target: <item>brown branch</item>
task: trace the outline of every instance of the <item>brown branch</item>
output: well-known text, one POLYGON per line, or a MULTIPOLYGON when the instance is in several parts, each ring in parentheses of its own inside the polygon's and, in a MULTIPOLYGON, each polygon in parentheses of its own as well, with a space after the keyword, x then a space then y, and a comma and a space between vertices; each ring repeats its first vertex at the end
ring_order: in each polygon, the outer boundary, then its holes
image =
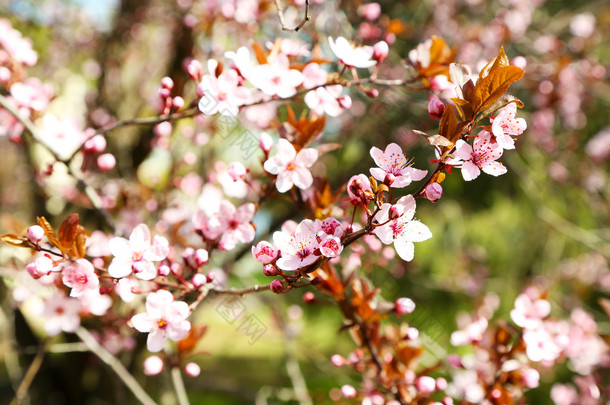
POLYGON ((17 405, 21 403, 26 397, 30 386, 38 372, 41 366, 46 352, 49 344, 49 340, 47 340, 42 344, 41 344, 36 355, 29 368, 20 385, 19 386, 11 404, 12 405, 17 405))
POLYGON ((284 11, 281 5, 280 0, 274 0, 277 10, 281 26, 283 31, 291 31, 298 32, 307 22, 311 20, 309 13, 309 9, 310 5, 309 0, 306 0, 305 5, 305 15, 302 21, 294 28, 287 28, 284 16, 284 11))

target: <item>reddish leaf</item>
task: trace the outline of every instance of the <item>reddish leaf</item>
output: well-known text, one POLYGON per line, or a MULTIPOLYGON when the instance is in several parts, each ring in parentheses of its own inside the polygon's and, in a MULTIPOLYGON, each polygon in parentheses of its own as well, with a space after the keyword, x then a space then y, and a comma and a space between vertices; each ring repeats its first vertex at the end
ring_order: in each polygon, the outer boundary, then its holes
POLYGON ((266 54, 264 50, 261 46, 254 42, 252 45, 256 58, 259 64, 266 64, 268 63, 266 54))
POLYGON ((38 225, 42 227, 45 233, 45 234, 51 243, 58 248, 63 251, 61 244, 58 239, 52 227, 48 221, 43 217, 37 217, 37 221, 38 225))
POLYGON ((505 66, 492 71, 485 77, 479 80, 476 85, 475 90, 471 104, 475 113, 486 110, 496 102, 508 89, 511 84, 521 78, 525 72, 522 69, 515 66, 505 66))
POLYGON ((61 224, 58 230, 58 237, 59 241, 63 247, 62 251, 70 248, 73 244, 76 238, 77 233, 79 225, 79 218, 78 214, 70 214, 64 220, 61 224))

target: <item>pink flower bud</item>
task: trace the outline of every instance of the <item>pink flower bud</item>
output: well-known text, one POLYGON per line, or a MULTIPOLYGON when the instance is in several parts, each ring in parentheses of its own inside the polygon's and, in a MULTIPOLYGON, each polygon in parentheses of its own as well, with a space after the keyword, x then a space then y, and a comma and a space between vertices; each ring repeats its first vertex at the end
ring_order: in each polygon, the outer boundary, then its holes
POLYGON ((193 362, 188 362, 185 366, 184 370, 187 375, 191 377, 196 377, 200 375, 201 370, 200 366, 193 362))
POLYGON ((378 41, 373 47, 373 58, 379 63, 380 63, 387 57, 389 52, 389 48, 388 44, 384 41, 378 41))
POLYGON ((337 98, 337 100, 341 108, 346 109, 347 109, 351 108, 352 104, 352 100, 350 96, 349 95, 345 95, 337 98))
POLYGON ((454 405, 454 403, 453 398, 447 396, 443 398, 443 405, 454 405))
POLYGON ((404 315, 412 313, 415 309, 415 304, 410 298, 402 297, 403 298, 398 298, 395 303, 395 308, 397 315, 404 315))
POLYGON ((443 195, 443 191, 442 186, 438 183, 430 183, 424 190, 423 195, 424 197, 432 202, 437 202, 442 196, 443 195))
POLYGON ((201 63, 199 61, 195 60, 191 60, 187 66, 186 70, 187 70, 188 75, 194 80, 198 82, 200 82, 203 74, 203 67, 201 63))
POLYGON ((394 182, 396 178, 392 173, 387 173, 384 179, 384 184, 388 185, 386 186, 391 186, 394 182))
POLYGON ((33 262, 27 265, 26 269, 33 278, 36 279, 49 274, 53 271, 53 263, 51 259, 45 256, 43 256, 38 258, 33 262))
POLYGON ((277 294, 282 293, 284 286, 283 282, 280 280, 273 280, 270 286, 270 290, 273 292, 277 294))
POLYGON ((203 249, 198 249, 194 252, 193 256, 195 263, 197 267, 201 266, 207 263, 209 259, 209 255, 207 250, 203 249))
POLYGON ((440 377, 436 379, 436 389, 440 391, 444 391, 447 388, 448 384, 446 379, 442 377, 440 377))
POLYGON ((303 299, 304 303, 309 304, 311 304, 315 302, 315 295, 313 292, 309 291, 304 294, 303 295, 303 299))
POLYGON ((183 107, 185 103, 184 99, 182 97, 178 96, 172 99, 172 105, 175 109, 179 109, 183 107))
POLYGON ((278 271, 278 270, 276 266, 272 264, 266 264, 263 268, 263 273, 267 276, 273 277, 280 273, 278 271))
POLYGON ((376 98, 379 96, 379 92, 378 90, 373 88, 374 89, 369 89, 365 91, 365 93, 368 97, 372 98, 376 98))
POLYGON ((166 276, 170 274, 170 270, 169 266, 165 265, 160 265, 158 269, 158 274, 161 276, 166 276))
POLYGON ((445 107, 444 103, 439 99, 436 97, 431 97, 428 106, 428 112, 430 117, 434 120, 440 120, 443 114, 445 107))
POLYGON ((238 162, 233 162, 229 165, 228 169, 228 173, 233 180, 233 181, 237 181, 242 179, 246 176, 247 171, 245 167, 242 163, 238 162))
POLYGON ((197 288, 198 288, 206 284, 207 280, 207 279, 205 275, 200 273, 196 273, 192 278, 191 283, 197 288))
POLYGON ((370 21, 373 21, 380 17, 381 11, 381 7, 377 2, 368 3, 363 5, 359 7, 358 12, 361 16, 370 21))
POLYGON ((417 378, 415 382, 415 386, 417 390, 424 394, 429 394, 435 391, 436 386, 436 382, 435 379, 429 376, 424 376, 417 378))
POLYGON ((346 364, 346 361, 344 357, 338 354, 333 354, 335 355, 331 356, 330 360, 333 365, 337 367, 340 367, 346 364))
POLYGON ((532 368, 527 368, 523 370, 522 371, 522 379, 526 387, 532 389, 530 388, 535 388, 539 386, 539 383, 540 375, 538 371, 532 368))
POLYGON ((29 227, 27 231, 28 239, 30 241, 33 243, 37 243, 41 241, 45 234, 44 229, 38 225, 34 225, 29 227))
POLYGON ((159 90, 159 94, 162 99, 164 100, 170 97, 171 93, 171 91, 170 90, 166 88, 163 88, 159 90))
POLYGON ((105 137, 101 135, 97 135, 87 141, 84 146, 84 151, 92 153, 102 153, 106 149, 107 143, 105 137))
POLYGON ((210 272, 206 274, 206 277, 207 283, 211 283, 215 280, 216 276, 214 272, 210 272))
POLYGON ((349 385, 343 385, 341 388, 341 392, 344 397, 347 398, 352 398, 356 397, 357 393, 356 389, 353 386, 349 385))
POLYGON ((443 75, 439 75, 432 77, 430 80, 430 90, 434 92, 441 92, 450 88, 451 88, 452 84, 448 80, 447 76, 443 75))
POLYGON ((172 131, 173 128, 171 123, 167 121, 164 121, 154 126, 153 131, 154 134, 159 137, 162 137, 171 135, 172 131))
POLYGON ((273 140, 271 136, 265 132, 262 132, 259 139, 259 145, 265 154, 268 154, 271 150, 273 146, 273 140))
POLYGON ((417 328, 413 327, 409 327, 406 332, 405 338, 409 340, 413 340, 417 339, 419 335, 419 331, 417 328))
POLYGON ((161 84, 163 88, 171 90, 174 86, 174 84, 173 80, 169 77, 165 77, 161 79, 161 84))
POLYGON ((164 363, 163 359, 159 356, 151 356, 146 359, 143 364, 144 374, 148 376, 152 376, 157 375, 163 371, 164 367, 164 363))
POLYGON ((401 217, 404 213, 405 209, 404 210, 404 205, 400 204, 395 205, 391 206, 388 212, 389 218, 390 220, 394 220, 401 217))
POLYGON ((464 367, 461 361, 461 359, 459 355, 453 354, 449 354, 451 355, 447 356, 447 363, 451 366, 457 368, 462 368, 464 367))
POLYGON ((196 89, 197 96, 200 98, 202 98, 205 96, 205 92, 206 90, 202 84, 199 84, 196 89))
POLYGON ((110 153, 106 153, 99 156, 98 155, 97 161, 97 165, 100 171, 103 172, 107 172, 113 169, 116 165, 116 161, 115 157, 111 154, 110 153))
POLYGON ((252 254, 257 261, 263 264, 268 264, 276 258, 278 253, 274 246, 270 243, 266 241, 260 241, 257 245, 252 247, 252 254))

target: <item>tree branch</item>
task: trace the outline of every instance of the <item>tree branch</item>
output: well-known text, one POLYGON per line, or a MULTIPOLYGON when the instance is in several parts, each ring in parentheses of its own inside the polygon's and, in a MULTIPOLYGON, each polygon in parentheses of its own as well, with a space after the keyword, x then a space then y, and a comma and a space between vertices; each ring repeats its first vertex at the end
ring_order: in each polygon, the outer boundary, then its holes
POLYGON ((309 0, 305 0, 305 15, 302 21, 294 28, 288 28, 285 21, 283 9, 281 5, 280 0, 274 0, 277 10, 281 26, 283 31, 291 31, 298 32, 307 22, 311 20, 311 18, 309 15, 309 9, 310 5, 309 0))

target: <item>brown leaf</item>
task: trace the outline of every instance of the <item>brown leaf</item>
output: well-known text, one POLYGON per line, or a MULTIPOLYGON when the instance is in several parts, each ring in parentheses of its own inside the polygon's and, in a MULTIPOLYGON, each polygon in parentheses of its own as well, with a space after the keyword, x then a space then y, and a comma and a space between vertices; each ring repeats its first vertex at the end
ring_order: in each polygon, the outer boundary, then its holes
POLYGON ((79 225, 79 218, 78 214, 70 214, 64 220, 61 224, 58 230, 58 237, 59 241, 63 247, 62 251, 70 248, 73 244, 76 238, 77 233, 79 225))
POLYGON ((58 248, 63 251, 61 244, 58 239, 52 227, 48 221, 43 217, 37 217, 37 221, 38 225, 42 227, 45 233, 45 234, 51 243, 58 248))
POLYGON ((506 91, 512 83, 518 80, 523 76, 524 72, 522 69, 515 66, 505 66, 492 71, 485 77, 479 80, 476 85, 472 102, 473 108, 475 114, 479 112, 487 109, 497 101, 506 91))
POLYGON ((266 54, 263 48, 255 42, 252 45, 256 58, 259 64, 266 64, 268 63, 266 54))
POLYGON ((446 138, 440 135, 432 135, 428 137, 427 136, 427 140, 430 145, 437 146, 441 146, 446 147, 453 146, 453 143, 446 138))
MULTIPOLYGON (((459 98, 451 98, 452 102, 453 101, 457 108, 461 121, 470 121, 472 117, 473 111, 471 104, 467 101, 463 99, 459 98)), ((471 83, 473 82, 468 82, 471 83)))
POLYGON ((5 234, 0 237, 0 240, 10 245, 20 247, 31 247, 30 243, 24 238, 16 235, 14 234, 5 234))
POLYGON ((190 354, 193 350, 198 342, 203 337, 207 330, 207 326, 203 325, 204 326, 193 326, 186 337, 177 343, 179 353, 183 356, 190 354))
POLYGON ((453 143, 452 135, 453 135, 457 126, 457 118, 454 109, 449 105, 447 105, 443 112, 439 125, 439 134, 453 143))
POLYGON ((481 71, 479 75, 479 79, 486 77, 490 72, 496 70, 501 67, 505 67, 510 65, 510 62, 504 51, 503 47, 501 47, 497 57, 488 63, 481 71))

